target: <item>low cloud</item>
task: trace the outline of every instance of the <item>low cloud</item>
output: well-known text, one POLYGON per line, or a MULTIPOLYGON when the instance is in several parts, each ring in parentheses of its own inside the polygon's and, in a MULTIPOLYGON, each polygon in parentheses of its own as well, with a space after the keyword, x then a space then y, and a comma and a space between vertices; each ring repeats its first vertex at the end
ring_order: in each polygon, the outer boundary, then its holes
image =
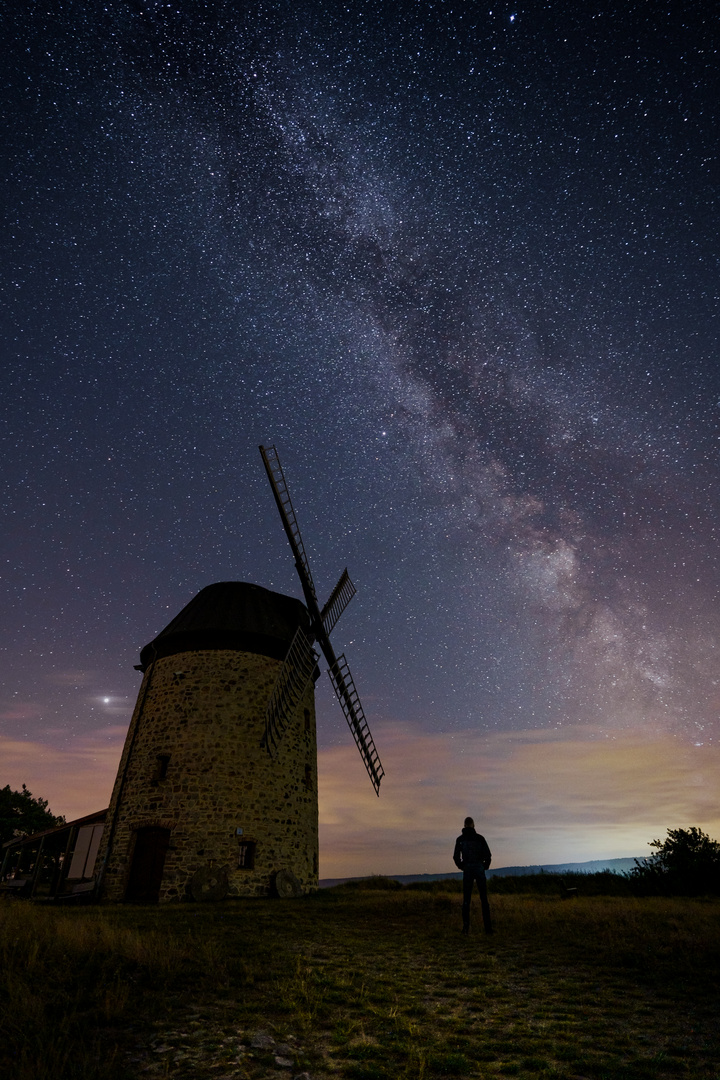
MULTIPOLYGON (((666 828, 699 826, 717 838, 720 834, 715 782, 720 768, 720 749, 711 745, 693 746, 667 735, 644 737, 634 733, 619 733, 613 738, 578 728, 490 735, 473 732, 417 734, 406 724, 379 725, 376 734, 386 774, 377 799, 353 743, 319 751, 320 876, 341 877, 381 873, 452 872, 452 845, 466 814, 471 814, 493 849, 493 866, 522 865, 649 854, 648 841, 665 835, 666 828)), ((49 800, 51 810, 70 819, 101 809, 109 802, 126 731, 119 724, 79 737, 62 750, 40 742, 0 736, 0 786, 19 788, 24 782, 33 794, 49 800)))
POLYGON ((77 738, 66 748, 61 749, 36 741, 0 736, 0 786, 8 785, 17 790, 24 783, 33 795, 48 800, 50 810, 57 815, 63 815, 69 820, 105 808, 109 802, 126 733, 126 726, 113 726, 77 738))
POLYGON ((99 670, 93 669, 65 669, 48 672, 44 677, 45 681, 56 685, 76 687, 82 687, 91 685, 96 683, 102 678, 102 674, 99 670))
POLYGON ((579 729, 487 735, 472 732, 418 736, 409 727, 394 725, 378 729, 377 738, 386 772, 379 799, 375 797, 354 746, 322 750, 319 756, 320 794, 321 876, 330 877, 377 873, 452 872, 452 845, 466 814, 472 815, 490 842, 496 866, 547 863, 650 854, 648 842, 669 828, 697 825, 717 835, 720 829, 715 790, 720 748, 691 746, 669 736, 645 738, 633 733, 609 737, 579 729))
POLYGON ((30 720, 34 720, 40 716, 41 712, 40 706, 34 702, 18 702, 4 708, 0 707, 0 721, 14 722, 19 721, 25 722, 30 720))

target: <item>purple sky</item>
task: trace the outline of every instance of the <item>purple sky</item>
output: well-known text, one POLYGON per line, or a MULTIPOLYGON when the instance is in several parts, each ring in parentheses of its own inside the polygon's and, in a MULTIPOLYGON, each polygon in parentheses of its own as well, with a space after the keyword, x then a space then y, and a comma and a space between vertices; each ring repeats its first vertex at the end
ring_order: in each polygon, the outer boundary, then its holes
POLYGON ((328 684, 318 690, 323 874, 448 869, 447 848, 466 812, 483 821, 498 864, 642 854, 651 838, 694 823, 718 835, 718 518, 719 494, 717 25, 711 6, 700 3, 648 16, 645 5, 442 6, 426 4, 203 3, 26 3, 4 17, 0 418, 2 453, 0 784, 27 785, 58 813, 80 814, 106 803, 137 691, 138 652, 206 583, 240 579, 299 596, 299 587, 256 446, 277 444, 322 599, 346 564, 359 591, 333 635, 347 655, 388 776, 376 801, 328 684))

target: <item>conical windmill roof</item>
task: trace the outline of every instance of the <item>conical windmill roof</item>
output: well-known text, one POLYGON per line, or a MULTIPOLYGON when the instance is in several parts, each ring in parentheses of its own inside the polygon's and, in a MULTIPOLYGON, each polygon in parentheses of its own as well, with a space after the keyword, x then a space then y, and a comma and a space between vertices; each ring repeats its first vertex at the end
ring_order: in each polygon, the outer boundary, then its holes
POLYGON ((155 659, 189 651, 212 649, 231 649, 256 653, 279 659, 284 658, 298 626, 309 629, 310 621, 306 608, 301 601, 247 582, 218 582, 203 588, 153 640, 141 650, 139 667, 142 671, 155 659))

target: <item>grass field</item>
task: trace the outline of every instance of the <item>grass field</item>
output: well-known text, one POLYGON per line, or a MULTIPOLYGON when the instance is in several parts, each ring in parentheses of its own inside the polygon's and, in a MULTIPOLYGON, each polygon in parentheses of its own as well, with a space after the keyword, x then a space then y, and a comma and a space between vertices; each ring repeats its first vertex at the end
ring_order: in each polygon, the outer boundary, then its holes
POLYGON ((565 902, 556 895, 491 894, 496 935, 484 937, 475 908, 472 935, 462 937, 458 893, 415 889, 373 890, 338 888, 298 900, 254 900, 157 908, 48 909, 17 901, 0 903, 0 1074, 22 1080, 114 1080, 139 1077, 191 1080, 311 1076, 379 1080, 386 1078, 503 1077, 609 1078, 720 1077, 720 901, 586 895, 565 902))

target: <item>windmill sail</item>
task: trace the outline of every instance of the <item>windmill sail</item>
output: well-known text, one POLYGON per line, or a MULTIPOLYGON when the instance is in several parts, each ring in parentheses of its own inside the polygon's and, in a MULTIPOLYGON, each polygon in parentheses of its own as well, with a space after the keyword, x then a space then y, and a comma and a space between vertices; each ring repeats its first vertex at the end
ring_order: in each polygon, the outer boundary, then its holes
POLYGON ((341 654, 329 669, 329 674, 335 691, 368 773, 377 794, 379 794, 380 783, 384 773, 371 733, 344 654, 341 654))
POLYGON ((309 590, 317 609, 317 598, 313 581, 292 503, 277 452, 274 446, 267 448, 260 446, 260 450, 287 536, 291 546, 306 597, 309 590))
POLYGON ((355 594, 356 590, 348 574, 346 567, 340 578, 320 613, 320 617, 326 634, 329 635, 352 598, 355 594))
POLYGON ((313 639, 318 643, 329 665, 328 673, 377 795, 384 772, 344 655, 336 658, 329 635, 356 590, 345 569, 324 607, 320 611, 314 584, 293 507, 276 448, 259 446, 274 496, 295 560, 311 622, 312 638, 308 638, 300 628, 294 638, 268 705, 263 745, 273 753, 299 702, 316 665, 317 657, 312 647, 313 639))
POLYGON ((317 665, 318 656, 312 646, 312 642, 303 631, 302 627, 298 626, 271 695, 266 712, 265 732, 261 743, 273 757, 279 742, 295 711, 302 700, 317 665))

